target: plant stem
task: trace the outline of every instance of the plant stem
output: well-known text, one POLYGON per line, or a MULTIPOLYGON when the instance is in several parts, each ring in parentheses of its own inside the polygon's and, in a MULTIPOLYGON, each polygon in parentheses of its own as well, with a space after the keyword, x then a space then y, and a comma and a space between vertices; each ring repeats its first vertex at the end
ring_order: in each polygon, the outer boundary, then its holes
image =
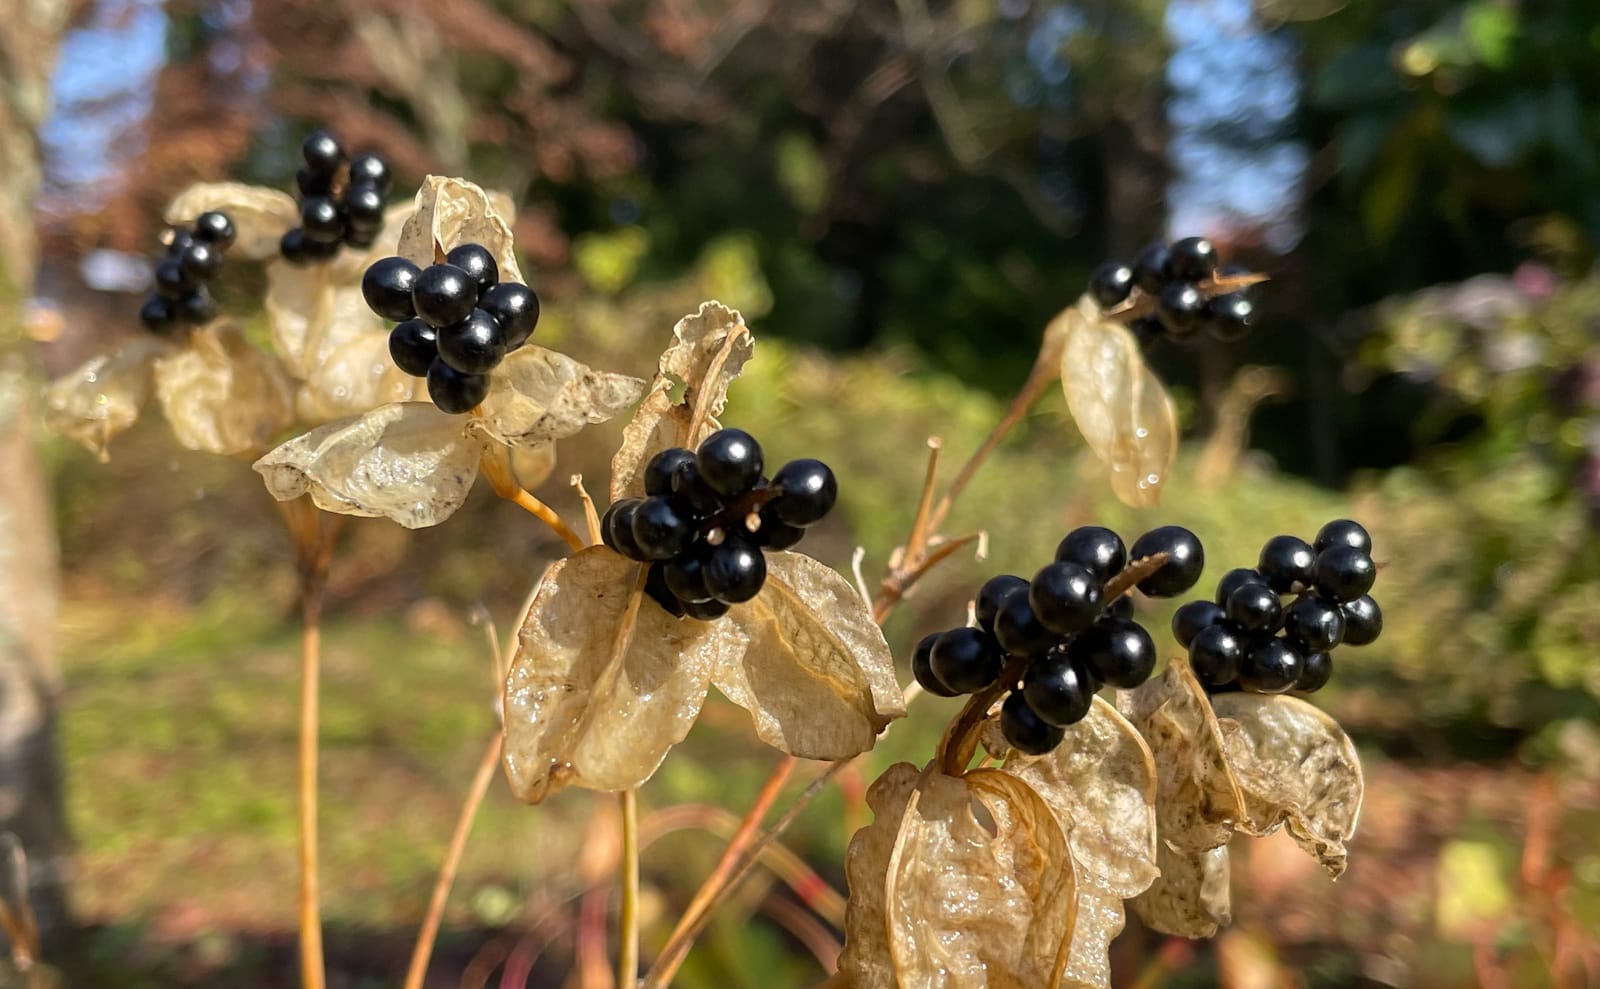
POLYGON ((306 989, 323 989, 325 974, 320 915, 318 851, 318 740, 320 653, 320 620, 324 594, 324 581, 314 572, 303 569, 301 583, 302 644, 299 740, 299 814, 300 836, 299 860, 300 878, 299 912, 302 986, 306 989))
POLYGON ((521 486, 514 476, 504 450, 485 451, 480 461, 480 467, 498 496, 516 504, 543 522, 565 541, 574 552, 582 551, 586 545, 583 539, 566 524, 556 512, 521 486))
POLYGON ((421 989, 442 920, 445 905, 458 870, 477 812, 481 806, 501 757, 504 736, 497 730, 486 747, 460 812, 447 851, 436 880, 427 912, 417 938, 404 985, 406 989, 421 989))
POLYGON ((618 989, 634 989, 638 981, 639 955, 639 856, 637 791, 631 788, 622 791, 619 795, 622 820, 622 858, 621 865, 622 885, 619 915, 618 989))

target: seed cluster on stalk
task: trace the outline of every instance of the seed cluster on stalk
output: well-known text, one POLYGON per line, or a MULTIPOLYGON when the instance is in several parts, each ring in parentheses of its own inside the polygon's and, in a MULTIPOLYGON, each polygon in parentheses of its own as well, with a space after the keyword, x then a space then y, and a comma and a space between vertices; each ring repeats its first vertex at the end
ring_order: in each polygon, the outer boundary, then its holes
POLYGON ((1178 526, 1163 526, 1141 536, 1129 550, 1117 532, 1090 525, 1072 531, 1059 543, 1054 562, 1041 569, 1031 581, 1015 575, 998 575, 981 586, 975 605, 976 625, 928 635, 917 646, 911 663, 916 680, 931 694, 948 697, 985 690, 995 684, 1007 669, 1023 668, 1018 682, 1003 684, 1010 692, 1001 706, 1000 725, 1008 744, 1032 755, 1052 751, 1064 736, 1064 729, 1086 716, 1101 685, 1134 688, 1149 678, 1158 657, 1149 631, 1133 619, 1133 602, 1125 593, 1106 601, 1106 587, 1130 562, 1166 553, 1166 562, 1135 585, 1149 597, 1173 597, 1193 587, 1204 566, 1203 546, 1193 532, 1178 526))
POLYGON ((695 451, 673 447, 654 455, 643 474, 646 497, 620 500, 609 508, 601 524, 605 544, 626 558, 650 564, 644 589, 655 602, 675 616, 712 620, 726 613, 730 606, 756 597, 768 574, 763 550, 785 550, 797 544, 807 528, 824 518, 837 500, 837 483, 831 468, 817 459, 790 460, 768 479, 760 445, 745 431, 727 427, 708 436, 695 451))
POLYGON ((1182 605, 1172 618, 1173 637, 1188 650, 1191 667, 1200 683, 1210 691, 1238 689, 1257 693, 1314 692, 1327 684, 1332 672, 1331 652, 1337 645, 1364 646, 1376 640, 1382 629, 1382 611, 1369 593, 1376 575, 1367 529, 1351 520, 1333 520, 1321 528, 1312 544, 1292 535, 1276 535, 1264 545, 1256 568, 1230 570, 1219 582, 1214 600, 1195 600, 1182 605))
POLYGON ((221 211, 209 211, 198 215, 192 227, 175 227, 167 234, 165 251, 154 267, 154 290, 144 301, 139 316, 143 328, 160 335, 168 335, 183 329, 204 324, 216 318, 218 310, 208 286, 220 270, 226 250, 234 243, 236 232, 232 221, 221 211))
POLYGON ((1255 308, 1246 288, 1227 291, 1221 287, 1228 277, 1248 274, 1247 269, 1219 265, 1217 249, 1204 237, 1187 237, 1171 243, 1155 242, 1144 248, 1130 265, 1119 260, 1105 261, 1092 272, 1086 290, 1101 309, 1112 309, 1128 303, 1148 302, 1147 312, 1132 319, 1128 326, 1143 345, 1164 337, 1186 342, 1202 329, 1220 341, 1235 341, 1246 334, 1255 320, 1255 308))
POLYGON ((443 262, 422 268, 403 257, 386 257, 369 266, 362 278, 362 293, 369 307, 381 317, 398 322, 389 335, 389 351, 396 365, 409 375, 426 378, 430 398, 441 411, 453 414, 466 413, 486 399, 490 385, 489 374, 506 356, 524 345, 534 332, 540 314, 539 298, 526 284, 499 281, 499 267, 492 253, 481 245, 470 243, 452 248, 443 262))
POLYGON ((360 249, 371 248, 381 230, 387 197, 392 178, 388 162, 376 153, 363 153, 349 159, 339 141, 326 130, 315 129, 302 144, 303 166, 295 173, 302 225, 286 232, 279 243, 283 259, 296 264, 308 264, 333 258, 344 243, 360 249))

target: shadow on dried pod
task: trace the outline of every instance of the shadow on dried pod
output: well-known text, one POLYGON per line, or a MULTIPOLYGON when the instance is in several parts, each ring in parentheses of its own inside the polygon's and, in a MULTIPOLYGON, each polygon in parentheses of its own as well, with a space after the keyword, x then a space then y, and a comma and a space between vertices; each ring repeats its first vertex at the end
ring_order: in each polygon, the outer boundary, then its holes
POLYGON ((1245 694, 1206 696, 1183 659, 1174 659, 1163 675, 1134 690, 1119 692, 1118 705, 1149 742, 1157 769, 1160 878, 1132 903, 1141 920, 1158 931, 1188 937, 1209 937, 1230 921, 1227 844, 1234 832, 1261 837, 1287 825, 1291 836, 1336 879, 1346 866, 1345 842, 1355 833, 1364 787, 1358 756, 1347 735, 1332 718, 1300 699, 1286 696, 1245 694))

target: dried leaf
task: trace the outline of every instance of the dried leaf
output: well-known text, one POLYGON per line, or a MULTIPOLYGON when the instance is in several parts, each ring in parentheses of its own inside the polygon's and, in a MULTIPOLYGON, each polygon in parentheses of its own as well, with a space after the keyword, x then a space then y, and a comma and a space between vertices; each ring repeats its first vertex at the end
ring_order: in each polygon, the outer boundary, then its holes
POLYGON ((1074 925, 1062 985, 1071 989, 1111 989, 1110 944, 1121 932, 1126 924, 1122 898, 1097 888, 1084 886, 1080 877, 1074 925))
POLYGON ((1239 694, 1218 695, 1214 700, 1229 764, 1239 782, 1244 798, 1245 819, 1241 829, 1255 835, 1267 835, 1283 824, 1298 844, 1317 859, 1334 879, 1340 877, 1346 866, 1345 841, 1355 833, 1364 792, 1362 772, 1354 745, 1334 719, 1298 697, 1239 694))
POLYGON ((361 333, 350 338, 323 358, 298 390, 295 405, 298 418, 304 423, 321 423, 361 414, 383 405, 426 399, 426 386, 422 379, 412 377, 399 369, 389 354, 387 331, 361 333))
POLYGON ((189 225, 203 212, 215 210, 226 213, 236 230, 236 240, 227 252, 227 257, 251 260, 263 260, 277 256, 281 237, 290 229, 300 225, 300 210, 293 197, 276 189, 230 182, 192 184, 166 207, 164 219, 170 225, 189 225))
POLYGON ((103 462, 109 459, 107 448, 111 439, 134 423, 153 390, 155 361, 173 350, 173 344, 147 335, 141 335, 130 340, 115 353, 98 356, 51 383, 45 391, 45 423, 52 431, 71 438, 88 448, 103 462))
POLYGON ((431 526, 451 516, 464 501, 477 474, 481 445, 466 433, 462 418, 442 413, 429 403, 403 403, 379 407, 363 415, 329 423, 279 446, 254 464, 273 496, 284 501, 309 493, 317 506, 330 512, 367 517, 386 517, 410 529, 431 526))
POLYGON ((191 332, 190 345, 155 362, 155 389, 178 443, 190 449, 226 455, 257 453, 293 420, 291 382, 276 358, 252 346, 236 328, 224 322, 191 332))
POLYGON ((767 553, 768 576, 762 591, 749 603, 732 608, 726 620, 737 626, 743 639, 741 650, 726 653, 712 672, 712 682, 730 699, 751 712, 759 737, 768 744, 802 758, 833 760, 848 758, 870 749, 887 722, 905 714, 901 690, 894 674, 893 657, 876 622, 852 585, 830 568, 800 553, 767 553))
POLYGON ((1097 307, 1086 297, 1060 317, 1066 324, 1060 374, 1070 413, 1089 446, 1110 469, 1113 492, 1129 506, 1144 507, 1158 505, 1160 492, 1172 469, 1177 450, 1178 432, 1174 407, 1159 379, 1146 365, 1136 340, 1122 324, 1102 318, 1097 307))
POLYGON ((630 623, 625 622, 639 567, 605 547, 592 547, 554 565, 545 576, 519 633, 519 646, 508 675, 505 696, 505 768, 514 793, 522 800, 536 803, 568 784, 606 791, 637 787, 652 775, 672 745, 683 739, 699 714, 714 669, 742 649, 741 636, 732 623, 677 620, 645 598, 630 623))
POLYGON ((847 864, 851 894, 840 968, 855 989, 963 989, 1059 986, 1077 901, 1070 855, 1050 809, 1027 785, 1001 771, 977 770, 960 779, 900 764, 890 768, 868 792, 875 822, 852 838, 847 864))
POLYGON ((1226 845, 1205 851, 1176 851, 1162 843, 1156 861, 1162 872, 1151 888, 1132 901, 1134 911, 1144 924, 1162 933, 1189 938, 1211 938, 1221 928, 1231 923, 1229 850, 1226 845))
POLYGON ((400 235, 397 253, 422 266, 430 265, 450 250, 464 243, 478 243, 495 255, 502 281, 526 282, 514 256, 513 237, 508 218, 495 208, 494 200, 480 186, 462 179, 428 175, 417 193, 414 216, 406 223, 400 235))
POLYGON ((694 448, 719 426, 717 419, 725 406, 727 390, 753 353, 753 340, 739 313, 715 301, 702 302, 696 313, 684 317, 673 327, 673 343, 663 352, 645 398, 624 431, 622 445, 612 460, 611 501, 641 494, 644 465, 659 451, 673 445, 694 448), (703 406, 707 414, 692 437, 689 433, 696 405, 703 406), (683 400, 675 405, 669 396, 677 383, 685 384, 683 400))
POLYGON ((539 445, 574 435, 587 425, 607 421, 638 400, 645 384, 642 380, 623 375, 597 371, 562 354, 533 345, 527 345, 507 357, 494 372, 493 389, 483 405, 483 418, 473 424, 499 443, 513 447, 539 445))

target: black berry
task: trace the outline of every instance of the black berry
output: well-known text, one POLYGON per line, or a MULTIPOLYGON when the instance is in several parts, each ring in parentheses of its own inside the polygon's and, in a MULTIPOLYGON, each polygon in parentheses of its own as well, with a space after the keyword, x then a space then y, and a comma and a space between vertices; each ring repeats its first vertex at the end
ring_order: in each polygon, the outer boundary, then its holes
POLYGON ((1377 603, 1372 597, 1363 595, 1340 605, 1345 624, 1342 642, 1346 645, 1359 647, 1369 644, 1379 638, 1383 625, 1382 613, 1377 603))
POLYGON ((933 647, 940 637, 939 633, 931 633, 918 642, 912 658, 912 670, 915 678, 925 691, 936 696, 945 697, 959 696, 959 692, 942 683, 933 672, 931 661, 933 647))
POLYGON ((1331 655, 1327 652, 1315 652, 1304 657, 1301 671, 1293 686, 1293 690, 1309 693, 1319 690, 1331 679, 1332 667, 1331 655))
POLYGON ((1239 681, 1246 690, 1262 693, 1281 693, 1291 688, 1299 678, 1303 668, 1304 658, 1282 639, 1273 637, 1265 640, 1255 645, 1246 653, 1240 666, 1239 681))
POLYGON ((178 310, 180 317, 188 324, 198 326, 209 322, 218 316, 218 306, 206 287, 202 285, 185 294, 178 302, 178 310))
POLYGON ((837 498, 837 484, 832 470, 823 462, 813 459, 803 459, 788 462, 773 476, 771 485, 782 493, 772 505, 778 517, 789 524, 802 527, 811 525, 823 518, 832 508, 837 498))
POLYGON ((381 190, 389 186, 391 179, 390 169, 386 161, 375 153, 364 153, 354 157, 349 164, 349 178, 351 183, 368 183, 381 190))
POLYGON ((1311 545, 1296 537, 1288 535, 1280 535, 1272 538, 1263 546, 1258 562, 1258 571, 1269 586, 1280 593, 1289 593, 1294 584, 1310 585, 1316 554, 1311 545))
POLYGON ((1265 583, 1263 576, 1255 570, 1242 568, 1236 568, 1226 573, 1218 583, 1215 601, 1219 605, 1223 605, 1234 590, 1247 583, 1265 583))
POLYGON ((1013 691, 1006 699, 1001 708, 1000 723, 1003 736, 1009 745, 1022 753, 1030 755, 1043 755, 1053 750, 1064 739, 1064 730, 1047 724, 1029 705, 1022 694, 1013 691))
POLYGON ((1170 525, 1152 530, 1139 538, 1130 551, 1131 559, 1138 560, 1160 553, 1167 553, 1167 560, 1158 570, 1137 585, 1142 592, 1151 597, 1172 597, 1187 591, 1197 581, 1204 567, 1204 554, 1202 544, 1191 531, 1180 526, 1170 525))
POLYGON ((1204 297, 1195 285, 1187 282, 1171 282, 1161 290, 1157 303, 1157 315, 1165 329, 1175 337, 1186 337, 1198 329, 1205 316, 1206 306, 1204 297))
POLYGON ((194 238, 212 245, 221 251, 226 251, 235 242, 236 230, 230 218, 224 213, 214 210, 201 213, 194 221, 193 230, 194 238))
POLYGON ((1131 292, 1134 282, 1133 270, 1127 265, 1117 261, 1109 261, 1101 264, 1091 273, 1088 289, 1090 295, 1097 305, 1104 309, 1119 305, 1127 299, 1131 292))
POLYGON ((1147 631, 1135 622, 1111 619, 1097 623, 1087 631, 1073 639, 1068 651, 1073 658, 1082 661, 1099 680, 1112 686, 1131 689, 1143 683, 1154 669, 1157 657, 1154 643, 1147 631))
POLYGON ((480 295, 478 306, 491 314, 502 326, 508 352, 521 347, 531 336, 538 322, 540 307, 537 295, 525 285, 513 282, 499 282, 480 295))
POLYGON ((140 309, 139 318, 144 328, 153 333, 164 335, 177 329, 179 324, 175 307, 172 301, 160 295, 153 295, 146 298, 140 309))
POLYGON ((1198 680, 1207 687, 1216 687, 1232 682, 1238 675, 1244 652, 1243 640, 1239 632, 1223 621, 1200 629, 1189 646, 1189 662, 1198 680))
POLYGON ((731 605, 726 602, 713 599, 705 602, 680 602, 683 613, 688 617, 706 621, 714 620, 723 616, 730 610, 731 605))
POLYGON ((791 525, 783 521, 773 511, 774 506, 769 504, 762 507, 760 514, 760 527, 754 536, 763 548, 777 550, 787 549, 795 545, 803 538, 805 530, 800 527, 791 525))
POLYGON ((1006 653, 1021 656, 1037 656, 1043 654, 1060 638, 1044 625, 1033 611, 1030 604, 1031 594, 1018 591, 1007 596, 1002 602, 994 620, 994 635, 1006 653))
POLYGON ((154 271, 155 292, 169 299, 178 300, 195 286, 194 280, 190 278, 184 270, 180 259, 175 257, 167 257, 157 262, 154 271))
POLYGON ((417 265, 405 258, 396 256, 382 259, 369 266, 363 275, 361 286, 363 297, 370 309, 382 318, 398 322, 411 319, 417 315, 413 300, 413 294, 420 271, 417 265))
POLYGON ((338 206, 328 196, 310 196, 301 201, 301 227, 304 237, 308 240, 324 243, 334 243, 342 239, 345 232, 345 221, 338 206))
POLYGON ((279 253, 289 263, 299 265, 305 264, 313 259, 307 248, 307 242, 301 229, 297 227, 286 231, 280 240, 279 253))
POLYGON ((1345 519, 1330 521, 1320 529, 1313 543, 1314 548, 1318 553, 1331 546, 1340 545, 1351 547, 1369 555, 1372 549, 1372 540, 1367 530, 1356 521, 1345 519))
POLYGON ((1031 583, 1028 599, 1031 609, 1045 627, 1056 633, 1065 635, 1079 632, 1093 624, 1102 611, 1102 585, 1089 570, 1074 563, 1057 562, 1040 569, 1031 583))
POLYGON ((975 602, 975 617, 979 626, 992 633, 994 629, 995 617, 1003 601, 1014 592, 1027 592, 1030 585, 1027 580, 1017 575, 1003 574, 991 578, 981 586, 975 602))
POLYGON ((930 659, 931 669, 937 681, 956 693, 968 693, 985 688, 994 682, 1002 671, 1004 657, 994 638, 980 629, 963 627, 943 632, 932 646, 930 659))
POLYGON ((1332 545, 1317 554, 1312 573, 1312 581, 1322 595, 1340 603, 1351 601, 1366 594, 1372 587, 1377 574, 1373 559, 1365 552, 1347 545, 1332 545))
POLYGON ((440 359, 436 359, 429 368, 427 375, 427 387, 431 399, 440 410, 450 414, 461 414, 469 411, 478 405, 487 397, 490 386, 490 379, 487 375, 469 374, 458 371, 440 359))
POLYGON ((477 297, 474 283, 466 272, 451 264, 436 264, 423 269, 416 278, 413 289, 413 303, 416 314, 437 328, 450 325, 464 318, 473 310, 477 297))
POLYGON ((666 611, 675 617, 683 617, 686 613, 684 605, 671 592, 665 583, 662 565, 658 562, 648 565, 644 592, 666 611))
POLYGON ((697 461, 700 477, 712 490, 725 497, 736 497, 750 490, 761 477, 763 465, 762 451, 756 440, 743 430, 732 428, 725 428, 714 433, 703 442, 698 450, 697 461))
POLYGON ((1089 712, 1099 684, 1085 666, 1068 655, 1068 651, 1056 649, 1029 664, 1023 679, 1023 693, 1031 707, 1046 723, 1062 727, 1078 722, 1089 712))
POLYGON ((1247 631, 1275 631, 1282 613, 1281 603, 1278 594, 1265 584, 1245 584, 1232 592, 1223 606, 1228 619, 1247 631))
POLYGON ((437 329, 439 356, 448 364, 465 373, 486 374, 499 364, 505 354, 503 335, 499 325, 490 315, 480 309, 472 309, 465 318, 455 323, 437 329))
POLYGON ((499 278, 498 265, 490 251, 481 245, 470 243, 457 246, 447 253, 445 262, 463 270, 475 283, 480 294, 498 282, 499 278))
POLYGON ((693 520, 673 498, 655 496, 645 499, 633 513, 632 528, 634 541, 645 558, 653 560, 668 560, 686 548, 693 534, 693 520))
POLYGON ((404 372, 415 377, 426 377, 438 353, 436 331, 420 319, 408 319, 399 323, 391 330, 388 343, 391 357, 395 364, 404 372))
POLYGON ((1127 326, 1140 348, 1147 350, 1164 335, 1164 329, 1158 317, 1151 315, 1146 315, 1133 320, 1127 326))
POLYGON ((716 598, 707 587, 703 558, 694 552, 683 552, 662 564, 663 578, 667 586, 678 599, 686 604, 705 602, 716 598))
POLYGON ((313 196, 324 196, 330 194, 332 187, 332 174, 319 172, 307 167, 300 167, 296 173, 296 185, 302 197, 313 196))
POLYGON ((1170 252, 1166 244, 1161 242, 1155 242, 1145 247, 1136 257, 1132 267, 1134 283, 1143 291, 1153 295, 1159 293, 1167 281, 1170 252))
POLYGON ((1172 621, 1172 630, 1174 637, 1181 646, 1188 648, 1202 630, 1221 621, 1224 616, 1223 608, 1210 601, 1196 600, 1182 605, 1174 614, 1172 621))
POLYGON ((748 540, 726 532, 724 542, 709 551, 704 567, 706 587, 716 599, 730 603, 738 603, 750 600, 760 591, 766 576, 766 562, 761 549, 748 540))
POLYGON ((1058 545, 1055 555, 1056 561, 1076 564, 1090 571, 1096 581, 1104 584, 1123 569, 1127 562, 1127 550, 1121 537, 1110 529, 1099 526, 1085 526, 1072 530, 1058 545))
POLYGON ((699 473, 698 458, 679 464, 672 480, 672 491, 691 508, 696 515, 708 516, 717 512, 722 508, 719 496, 704 482, 699 473))
POLYGON ((344 211, 351 229, 369 231, 379 229, 382 224, 385 206, 383 194, 377 187, 369 183, 352 183, 344 192, 343 201, 344 211))
POLYGON ((1339 606, 1312 596, 1303 596, 1290 605, 1284 615, 1283 629, 1285 635, 1298 651, 1305 655, 1330 650, 1342 641, 1345 631, 1345 621, 1339 606))
POLYGON ((687 449, 674 447, 663 450, 655 455, 647 464, 643 477, 644 489, 647 495, 664 495, 673 493, 673 476, 682 465, 694 459, 694 454, 687 449))
POLYGON ((1218 259, 1216 248, 1208 239, 1201 237, 1187 237, 1173 243, 1169 251, 1168 270, 1173 277, 1188 281, 1198 281, 1211 277, 1216 270, 1218 259))
POLYGON ((630 498, 614 502, 607 510, 601 524, 603 542, 625 558, 640 561, 646 559, 633 539, 632 530, 633 516, 643 499, 630 498))
POLYGON ((1206 304, 1206 329, 1215 339, 1225 342, 1232 342, 1243 338, 1252 327, 1255 319, 1255 305, 1244 292, 1234 292, 1213 297, 1206 304))
POLYGON ((1130 619, 1135 615, 1135 604, 1130 594, 1124 594, 1106 605, 1103 614, 1107 617, 1130 619))
POLYGON ((327 130, 315 129, 307 136, 302 145, 302 155, 307 167, 318 174, 331 175, 344 160, 344 151, 338 141, 327 130))
POLYGON ((195 239, 182 250, 180 257, 180 265, 186 278, 196 283, 207 281, 216 275, 220 269, 223 261, 223 250, 216 245, 195 239))

